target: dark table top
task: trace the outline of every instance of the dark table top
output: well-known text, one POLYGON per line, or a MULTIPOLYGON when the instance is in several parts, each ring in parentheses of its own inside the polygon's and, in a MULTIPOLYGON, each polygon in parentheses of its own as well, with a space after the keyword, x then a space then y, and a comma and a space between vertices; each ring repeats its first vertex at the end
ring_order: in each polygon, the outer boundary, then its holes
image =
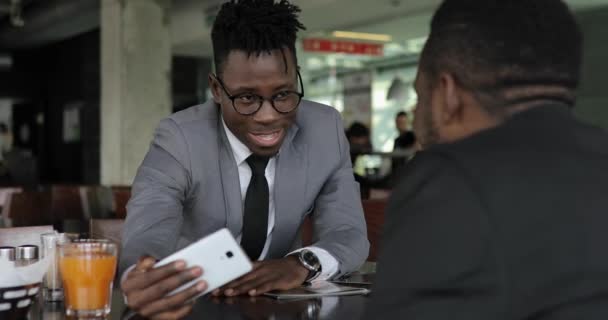
MULTIPOLYGON (((355 320, 361 318, 366 303, 368 299, 366 296, 342 296, 340 297, 325 297, 316 299, 281 301, 265 297, 247 297, 225 298, 220 299, 203 297, 198 299, 192 313, 187 319, 246 319, 250 320, 265 319, 279 320, 298 319, 342 319, 355 320)), ((40 301, 32 306, 29 316, 29 320, 61 320, 66 319, 63 305, 43 303, 40 301)), ((112 313, 108 319, 116 320, 129 318, 129 313, 125 305, 119 290, 115 289, 113 293, 112 313)))

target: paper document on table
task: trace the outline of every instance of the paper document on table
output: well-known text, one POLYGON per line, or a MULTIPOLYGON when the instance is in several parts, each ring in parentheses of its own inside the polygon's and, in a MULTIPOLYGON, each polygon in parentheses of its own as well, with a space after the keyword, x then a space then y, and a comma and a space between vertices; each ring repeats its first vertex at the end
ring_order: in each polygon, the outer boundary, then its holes
POLYGON ((266 293, 265 295, 279 300, 286 299, 295 299, 310 298, 328 296, 359 295, 369 294, 370 290, 366 288, 359 288, 340 285, 325 281, 315 281, 311 285, 283 291, 274 291, 266 293))

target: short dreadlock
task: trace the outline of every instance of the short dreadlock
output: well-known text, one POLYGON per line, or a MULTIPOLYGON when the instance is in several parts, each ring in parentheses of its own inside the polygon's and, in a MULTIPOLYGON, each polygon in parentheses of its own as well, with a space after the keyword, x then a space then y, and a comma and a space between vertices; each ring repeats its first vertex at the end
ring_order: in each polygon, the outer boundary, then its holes
POLYGON ((249 55, 257 55, 274 50, 287 48, 293 53, 296 64, 295 46, 296 36, 299 29, 306 29, 298 19, 300 8, 290 3, 286 0, 281 0, 277 3, 273 0, 232 0, 223 4, 215 20, 211 34, 213 47, 216 72, 221 76, 223 64, 231 51, 236 50, 244 51, 249 55))

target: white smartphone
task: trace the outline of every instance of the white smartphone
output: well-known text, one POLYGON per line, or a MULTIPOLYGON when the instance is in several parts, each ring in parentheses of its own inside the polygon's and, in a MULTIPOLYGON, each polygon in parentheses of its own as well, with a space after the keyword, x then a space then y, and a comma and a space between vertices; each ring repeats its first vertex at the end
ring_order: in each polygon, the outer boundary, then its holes
POLYGON ((189 268, 194 266, 198 266, 202 268, 203 272, 202 276, 172 291, 169 295, 173 295, 190 287, 198 281, 203 280, 207 282, 208 288, 197 297, 208 293, 222 286, 231 281, 244 275, 252 270, 252 265, 249 259, 237 242, 228 229, 224 228, 205 237, 183 249, 167 257, 156 263, 156 267, 162 266, 178 260, 184 260, 189 268))

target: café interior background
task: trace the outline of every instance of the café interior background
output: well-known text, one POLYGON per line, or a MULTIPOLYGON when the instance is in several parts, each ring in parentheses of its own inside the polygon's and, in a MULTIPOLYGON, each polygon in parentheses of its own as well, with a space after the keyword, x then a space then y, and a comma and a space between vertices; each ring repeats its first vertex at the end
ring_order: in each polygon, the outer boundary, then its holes
MULTIPOLYGON (((3 170, 11 172, 12 185, 78 184, 129 185, 150 141, 154 127, 166 115, 209 99, 207 76, 212 69, 212 52, 209 32, 221 0, 129 0, 0 0, 0 120, 7 128, 0 136, 3 170)), ((429 30, 428 24, 438 0, 391 0, 369 1, 335 0, 294 0, 302 9, 301 18, 307 29, 298 40, 298 55, 307 99, 331 105, 341 111, 346 127, 355 120, 370 126, 374 151, 392 151, 396 131, 393 118, 398 111, 411 112, 417 100, 412 87, 419 55, 429 30)), ((608 48, 604 33, 608 12, 608 0, 569 0, 585 33, 585 49, 583 77, 576 113, 586 121, 608 128, 608 110, 601 108, 608 103, 608 91, 603 88, 608 48)), ((367 157, 363 166, 382 166, 381 158, 367 157)))

